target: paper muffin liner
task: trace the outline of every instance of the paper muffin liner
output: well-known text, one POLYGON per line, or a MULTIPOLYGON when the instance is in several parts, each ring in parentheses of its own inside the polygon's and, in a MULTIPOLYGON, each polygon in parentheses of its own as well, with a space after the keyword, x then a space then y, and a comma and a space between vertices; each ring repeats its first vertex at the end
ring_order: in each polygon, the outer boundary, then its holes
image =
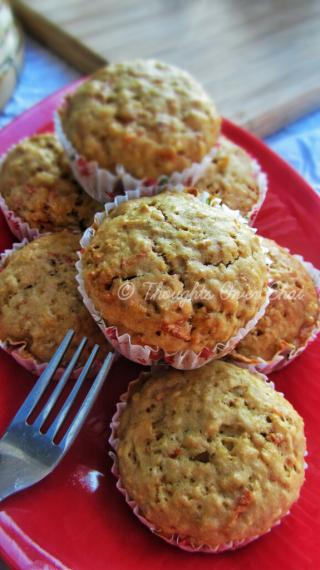
MULTIPOLYGON (((256 324, 265 312, 272 291, 269 287, 263 304, 254 316, 232 337, 225 343, 219 343, 213 348, 204 347, 199 353, 189 350, 170 353, 158 347, 155 348, 147 345, 139 345, 132 342, 129 333, 120 334, 116 326, 108 326, 90 298, 85 289, 82 271, 82 251, 90 242, 97 228, 108 215, 111 210, 123 202, 136 198, 152 195, 157 190, 153 187, 128 191, 124 195, 116 197, 114 202, 105 203, 105 211, 95 214, 94 226, 89 227, 84 233, 80 241, 81 249, 78 253, 79 259, 76 264, 78 287, 80 293, 87 308, 107 339, 114 348, 124 356, 133 361, 146 366, 163 361, 175 368, 187 370, 197 368, 216 358, 221 358, 230 352, 234 347, 256 324)), ((222 204, 222 208, 227 210, 243 220, 239 213, 222 204)), ((177 186, 174 190, 183 191, 183 186, 177 186)), ((202 198, 205 202, 208 193, 203 193, 202 198)), ((173 191, 173 187, 168 189, 173 191)))
MULTIPOLYGON (((0 348, 13 357, 19 365, 20 365, 36 376, 40 376, 47 366, 49 362, 39 363, 33 356, 24 354, 24 348, 23 341, 20 342, 0 341, 0 348)), ((28 243, 28 239, 23 239, 23 241, 19 243, 14 243, 11 248, 3 251, 0 255, 0 273, 5 261, 12 253, 24 247, 28 243)), ((56 371, 54 377, 56 380, 60 378, 64 371, 64 367, 59 367, 56 371)), ((74 370, 71 376, 73 379, 77 378, 84 367, 80 367, 74 370)))
MULTIPOLYGON (((143 372, 137 379, 129 383, 127 392, 121 395, 116 407, 116 411, 112 418, 110 426, 111 430, 111 434, 108 441, 114 451, 109 453, 112 460, 112 466, 111 471, 116 479, 116 487, 124 497, 126 502, 132 510, 136 517, 154 534, 168 543, 183 550, 194 553, 199 552, 211 554, 215 554, 230 550, 235 550, 248 544, 270 532, 274 527, 279 525, 284 517, 288 515, 290 510, 271 526, 269 530, 262 534, 256 535, 247 539, 225 543, 213 548, 207 545, 194 546, 190 538, 181 536, 174 534, 169 537, 162 534, 160 529, 155 526, 143 516, 138 505, 129 495, 121 479, 117 457, 117 452, 119 440, 118 437, 118 430, 120 417, 127 405, 128 397, 131 392, 134 388, 148 373, 143 372)), ((259 374, 265 382, 275 388, 274 383, 263 374, 253 370, 254 374, 259 374)), ((306 470, 308 466, 305 461, 304 467, 306 470)), ((307 450, 304 455, 307 456, 307 450)))
MULTIPOLYGON (((255 370, 262 373, 267 374, 277 371, 285 367, 304 351, 316 338, 320 330, 320 315, 317 324, 313 329, 304 344, 298 347, 286 346, 281 350, 277 352, 273 358, 267 361, 259 357, 250 359, 249 357, 245 357, 240 354, 235 355, 229 353, 228 357, 231 361, 238 365, 249 369, 253 371, 255 370)), ((302 255, 294 254, 294 257, 299 260, 309 274, 315 286, 317 293, 319 305, 320 307, 320 270, 314 267, 312 263, 305 261, 302 255)), ((285 249, 290 253, 289 249, 285 248, 285 249)))
POLYGON ((256 203, 252 208, 247 217, 249 225, 253 225, 258 213, 261 208, 266 197, 268 189, 268 179, 266 173, 262 171, 260 165, 256 159, 251 159, 252 168, 258 185, 259 193, 258 199, 256 203))
MULTIPOLYGON (((193 186, 203 176, 206 170, 211 163, 220 145, 219 141, 203 159, 201 162, 192 164, 191 166, 180 172, 173 172, 170 176, 164 175, 160 176, 156 179, 152 178, 138 179, 129 174, 122 165, 117 165, 115 174, 106 169, 99 167, 97 163, 93 161, 89 161, 82 155, 78 153, 64 132, 59 112, 57 111, 54 117, 55 128, 56 134, 66 153, 69 159, 70 164, 75 177, 84 190, 93 198, 101 203, 112 202, 117 195, 124 194, 129 191, 139 188, 143 191, 147 191, 151 186, 155 194, 161 192, 164 185, 168 186, 182 184, 186 186, 193 186)), ((267 178, 266 174, 262 172, 260 166, 256 160, 252 158, 252 169, 258 185, 259 191, 259 196, 257 202, 246 217, 251 226, 265 198, 267 190, 267 178)))
POLYGON ((39 229, 31 228, 28 223, 24 221, 19 217, 8 207, 6 201, 0 193, 0 208, 11 231, 19 240, 24 240, 31 241, 36 238, 40 236, 39 229))

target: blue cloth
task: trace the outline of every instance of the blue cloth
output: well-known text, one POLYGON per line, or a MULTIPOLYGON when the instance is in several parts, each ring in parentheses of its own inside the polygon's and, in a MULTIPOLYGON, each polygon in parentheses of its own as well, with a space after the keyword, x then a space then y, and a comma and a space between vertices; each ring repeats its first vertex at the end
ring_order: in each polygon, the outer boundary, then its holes
MULTIPOLYGON (((45 97, 79 77, 79 73, 63 61, 29 38, 26 38, 25 64, 17 87, 14 94, 0 115, 0 127, 10 122, 13 118, 45 97)), ((266 143, 278 153, 303 175, 316 190, 320 193, 320 110, 306 116, 266 139, 266 143)))
POLYGON ((293 166, 314 188, 320 194, 320 109, 318 111, 311 113, 286 127, 280 131, 267 138, 265 142, 293 166))
POLYGON ((79 73, 59 58, 30 38, 26 38, 25 47, 25 56, 23 69, 17 86, 10 100, 0 114, 0 128, 6 125, 14 118, 41 100, 79 77, 79 73))

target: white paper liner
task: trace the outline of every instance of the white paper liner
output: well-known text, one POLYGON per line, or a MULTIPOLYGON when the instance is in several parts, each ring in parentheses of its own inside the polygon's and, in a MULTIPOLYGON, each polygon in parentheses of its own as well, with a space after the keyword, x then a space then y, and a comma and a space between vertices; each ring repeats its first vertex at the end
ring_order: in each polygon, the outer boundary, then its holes
MULTIPOLYGON (((283 368, 289 364, 307 348, 311 342, 315 340, 320 330, 320 316, 317 325, 314 327, 305 343, 297 348, 285 348, 274 356, 271 360, 267 361, 260 357, 250 360, 251 359, 241 360, 241 354, 237 355, 229 354, 228 357, 231 361, 240 366, 266 374, 270 374, 283 368)), ((317 292, 319 304, 320 306, 320 271, 312 265, 312 263, 305 261, 302 255, 294 254, 294 257, 299 260, 309 274, 315 286, 317 292)), ((284 248, 289 254, 290 252, 288 248, 284 248)))
MULTIPOLYGON (((23 353, 22 341, 16 345, 15 344, 0 340, 0 348, 13 357, 19 365, 20 365, 36 376, 40 376, 49 363, 38 363, 31 355, 27 356, 23 353)), ((22 242, 13 244, 11 248, 3 251, 0 255, 0 271, 1 271, 5 261, 13 252, 18 250, 25 246, 29 241, 25 238, 22 242)), ((77 378, 84 367, 80 367, 73 370, 71 377, 73 378, 77 378)), ((64 372, 64 368, 60 367, 56 371, 54 378, 59 379, 64 372)))
POLYGON ((31 241, 36 238, 40 236, 39 229, 31 228, 27 222, 25 222, 20 218, 8 207, 6 201, 0 193, 0 207, 2 211, 6 221, 12 233, 20 240, 26 239, 27 241, 31 241))
POLYGON ((255 178, 256 178, 259 190, 259 195, 257 203, 253 206, 251 210, 248 214, 248 219, 249 225, 253 225, 258 213, 262 206, 267 194, 268 188, 268 179, 266 173, 262 171, 260 165, 256 159, 252 159, 251 163, 255 178))
MULTIPOLYGON (((161 530, 157 528, 143 516, 137 504, 129 495, 125 488, 120 476, 117 458, 117 452, 119 440, 117 435, 120 417, 127 404, 128 397, 132 389, 145 376, 149 376, 149 373, 141 373, 137 379, 129 383, 127 392, 120 396, 120 400, 116 406, 116 412, 112 418, 110 426, 111 430, 111 434, 108 441, 114 452, 109 452, 112 462, 112 466, 111 471, 117 480, 116 487, 125 498, 125 500, 141 523, 148 527, 151 532, 168 543, 181 549, 192 553, 200 552, 210 554, 214 554, 237 549, 246 545, 270 532, 274 527, 279 525, 284 517, 290 514, 290 510, 286 513, 277 521, 272 526, 269 530, 262 534, 238 541, 234 541, 220 545, 213 549, 207 545, 193 546, 190 539, 175 534, 170 537, 164 536, 161 532, 161 530)), ((263 380, 269 385, 275 388, 274 383, 263 374, 254 369, 252 372, 260 375, 263 380)), ((309 467, 305 461, 304 466, 305 470, 309 467)), ((309 454, 305 451, 305 457, 309 454)))
MULTIPOLYGON (((75 177, 79 183, 88 194, 96 200, 102 203, 113 201, 117 195, 139 188, 144 191, 154 186, 154 194, 161 192, 164 185, 169 186, 175 186, 181 184, 188 186, 195 185, 198 180, 203 176, 206 170, 211 163, 220 145, 219 141, 203 159, 200 163, 194 163, 186 169, 180 172, 174 172, 169 176, 163 175, 156 179, 138 179, 132 176, 120 164, 116 168, 116 175, 106 169, 100 168, 97 163, 93 161, 89 161, 78 153, 63 131, 62 123, 60 117, 59 112, 56 112, 54 118, 55 128, 56 134, 66 153, 69 159, 70 164, 75 177)), ((258 185, 259 191, 258 201, 246 217, 251 226, 265 198, 267 190, 267 176, 262 171, 257 161, 252 158, 252 169, 258 185)))
MULTIPOLYGON (((213 348, 204 348, 199 354, 191 350, 180 351, 173 353, 169 353, 157 347, 153 348, 147 345, 141 345, 133 344, 128 333, 120 335, 116 327, 107 325, 86 292, 83 279, 81 262, 82 252, 78 252, 79 259, 76 264, 78 287, 80 293, 87 308, 112 346, 124 356, 129 359, 140 364, 148 366, 156 362, 163 361, 175 368, 187 370, 197 368, 216 358, 221 358, 230 352, 234 347, 256 324, 265 312, 272 290, 268 289, 265 301, 257 312, 238 333, 223 344, 219 343, 213 348)), ((116 197, 114 202, 105 203, 105 211, 95 214, 94 224, 97 228, 106 217, 110 211, 121 203, 125 201, 143 196, 153 195, 155 188, 137 189, 133 191, 127 191, 125 195, 116 197)), ((81 248, 87 247, 96 231, 92 225, 84 233, 80 241, 81 248)), ((222 203, 221 207, 244 221, 238 212, 230 209, 222 203)), ((208 193, 203 193, 201 198, 205 201, 208 193)), ((177 186, 175 190, 183 191, 183 186, 177 186)), ((170 191, 174 191, 174 187, 169 187, 170 191)))

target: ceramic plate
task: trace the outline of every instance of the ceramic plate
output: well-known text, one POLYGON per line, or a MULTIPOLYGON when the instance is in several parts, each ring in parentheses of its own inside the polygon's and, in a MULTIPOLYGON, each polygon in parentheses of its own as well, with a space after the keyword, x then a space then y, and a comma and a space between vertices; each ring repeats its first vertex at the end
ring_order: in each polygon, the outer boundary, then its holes
MULTIPOLYGON (((45 480, 26 491, 8 499, 1 504, 0 521, 0 554, 12 568, 23 570, 29 569, 116 570, 180 570, 268 570, 303 570, 319 568, 320 562, 320 406, 320 338, 290 366, 271 376, 277 388, 285 394, 305 420, 309 454, 306 481, 299 501, 280 525, 262 538, 235 552, 217 555, 189 554, 168 545, 153 535, 137 521, 115 486, 115 480, 111 474, 107 440, 109 433, 109 423, 120 394, 125 391, 128 382, 138 375, 140 367, 121 358, 115 365, 98 401, 74 445, 55 472, 45 480)), ((223 122, 223 133, 258 159, 269 178, 269 193, 256 222, 260 233, 275 240, 320 267, 320 199, 303 179, 260 141, 228 121, 223 122)), ((33 377, 18 366, 6 353, 0 352, 1 391, 0 396, 0 434, 4 429, 32 386, 33 377)), ((35 106, 0 133, 0 154, 21 138, 39 131, 51 130, 53 111, 67 90, 66 89, 35 106)), ((0 223, 0 250, 10 246, 14 240, 1 216, 0 223)))

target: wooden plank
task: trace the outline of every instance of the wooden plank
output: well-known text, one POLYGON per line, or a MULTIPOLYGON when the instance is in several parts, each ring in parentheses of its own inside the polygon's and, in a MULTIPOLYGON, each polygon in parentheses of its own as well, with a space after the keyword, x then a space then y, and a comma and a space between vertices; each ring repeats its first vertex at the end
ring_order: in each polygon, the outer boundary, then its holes
POLYGON ((216 102, 221 113, 261 136, 269 134, 300 115, 317 107, 320 101, 320 0, 266 0, 262 1, 242 0, 90 0, 13 0, 13 5, 28 30, 78 68, 85 73, 97 68, 105 61, 125 59, 155 57, 187 69, 203 83, 216 102))

